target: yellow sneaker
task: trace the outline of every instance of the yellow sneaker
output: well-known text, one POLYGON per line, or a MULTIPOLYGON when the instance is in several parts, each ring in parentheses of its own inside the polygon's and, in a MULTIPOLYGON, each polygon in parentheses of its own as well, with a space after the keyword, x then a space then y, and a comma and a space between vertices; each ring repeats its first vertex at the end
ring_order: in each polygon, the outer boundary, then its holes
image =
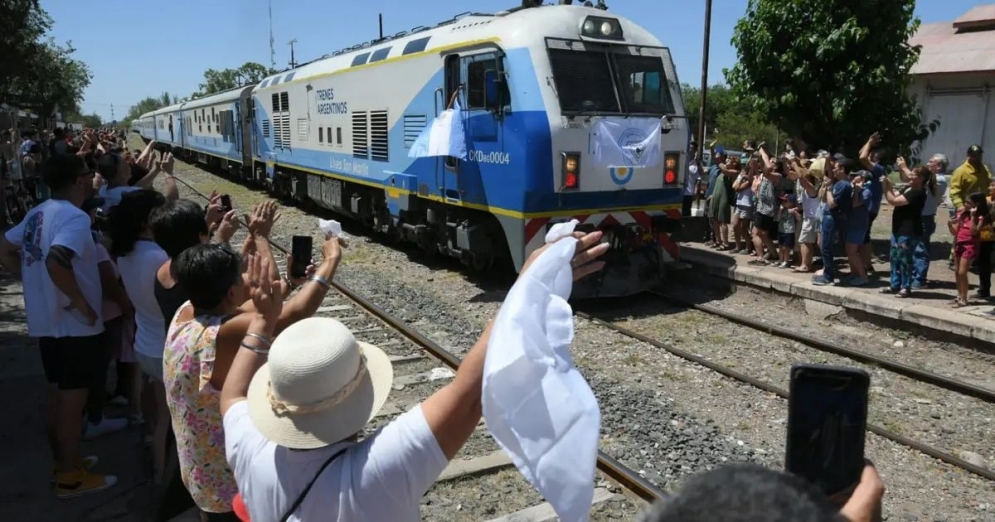
MULTIPOLYGON (((95 455, 91 455, 84 458, 79 462, 77 466, 81 469, 85 470, 89 470, 96 466, 99 462, 99 458, 95 455)), ((53 464, 52 469, 52 475, 49 483, 54 483, 58 474, 58 468, 56 464, 53 464)))
POLYGON ((71 498, 108 489, 117 483, 117 477, 112 475, 98 475, 81 469, 69 472, 61 472, 57 475, 56 484, 56 494, 58 498, 63 499, 71 498))

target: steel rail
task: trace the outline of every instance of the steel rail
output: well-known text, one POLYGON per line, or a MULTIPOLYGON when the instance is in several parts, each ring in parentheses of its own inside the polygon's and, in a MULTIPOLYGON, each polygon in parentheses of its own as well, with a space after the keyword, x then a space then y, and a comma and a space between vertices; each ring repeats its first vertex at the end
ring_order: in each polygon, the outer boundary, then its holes
MULTIPOLYGON (((458 370, 461 363, 460 358, 400 320, 377 306, 333 278, 331 285, 339 292, 358 305, 443 362, 453 370, 458 370)), ((599 449, 597 460, 597 468, 608 477, 649 503, 665 497, 665 493, 640 475, 634 470, 625 466, 599 449)), ((202 198, 209 201, 209 197, 190 185, 174 176, 174 179, 202 198)), ((275 242, 268 239, 271 246, 286 255, 290 254, 290 250, 275 242)), ((241 225, 248 225, 240 218, 241 225)))
MULTIPOLYGON (((784 399, 789 398, 789 393, 781 388, 749 376, 644 335, 627 328, 612 323, 583 312, 575 312, 578 316, 632 338, 664 350, 672 354, 700 365, 725 376, 745 383, 767 392, 775 394, 784 399)), ((953 465, 990 480, 995 481, 995 471, 972 464, 960 458, 928 445, 913 440, 872 424, 867 424, 867 430, 875 434, 923 453, 946 463, 953 465)))
POLYGON ((652 291, 651 294, 663 299, 676 302, 684 306, 706 313, 779 337, 798 342, 815 349, 848 358, 863 363, 881 368, 926 383, 991 403, 995 402, 995 390, 975 385, 959 380, 909 366, 896 361, 848 348, 834 342, 811 338, 782 327, 766 324, 751 318, 708 305, 700 304, 667 293, 652 291))

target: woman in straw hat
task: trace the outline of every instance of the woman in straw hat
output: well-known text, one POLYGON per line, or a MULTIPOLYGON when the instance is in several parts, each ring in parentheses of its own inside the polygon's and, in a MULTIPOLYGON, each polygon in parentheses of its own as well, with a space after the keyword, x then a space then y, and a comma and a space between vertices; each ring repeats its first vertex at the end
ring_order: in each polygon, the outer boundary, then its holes
MULTIPOLYGON (((356 341, 347 327, 330 318, 310 318, 291 325, 270 343, 282 306, 276 281, 267 278, 269 259, 252 258, 249 270, 250 293, 257 312, 229 371, 221 399, 228 462, 235 473, 241 496, 253 521, 322 520, 418 521, 420 499, 471 435, 481 417, 482 372, 492 324, 487 327, 465 358, 452 382, 360 443, 357 436, 386 402, 394 374, 388 356, 377 347, 356 341)), ((596 259, 608 250, 608 243, 600 244, 601 233, 580 234, 572 264, 575 280, 600 270, 604 264, 596 259)), ((543 251, 542 247, 530 257, 521 271, 522 275, 543 251)))

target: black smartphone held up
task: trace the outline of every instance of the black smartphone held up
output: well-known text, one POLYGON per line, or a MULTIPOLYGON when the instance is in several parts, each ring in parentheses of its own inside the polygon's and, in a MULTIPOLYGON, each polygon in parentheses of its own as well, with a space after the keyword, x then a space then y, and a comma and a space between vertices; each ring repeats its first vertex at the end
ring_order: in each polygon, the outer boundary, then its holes
POLYGON ((305 277, 307 268, 311 261, 312 257, 312 238, 309 236, 298 236, 296 235, 292 237, 292 245, 291 252, 292 260, 290 272, 291 277, 296 278, 305 277))
POLYGON ((220 199, 224 212, 227 213, 233 209, 230 195, 225 194, 220 197, 220 199))
POLYGON ((870 375, 863 371, 853 368, 802 364, 793 366, 791 370, 786 452, 786 470, 804 478, 821 489, 829 497, 839 494, 859 483, 864 465, 864 449, 870 375))

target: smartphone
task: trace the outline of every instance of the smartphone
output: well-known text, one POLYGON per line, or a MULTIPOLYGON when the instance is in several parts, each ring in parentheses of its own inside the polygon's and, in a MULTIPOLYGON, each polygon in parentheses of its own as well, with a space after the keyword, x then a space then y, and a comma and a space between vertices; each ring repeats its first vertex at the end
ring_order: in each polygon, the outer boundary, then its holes
POLYGON ((230 195, 225 194, 221 196, 220 200, 225 213, 226 213, 232 210, 232 204, 230 195))
POLYGON ((821 489, 828 496, 836 495, 858 484, 864 465, 864 449, 870 375, 860 369, 803 364, 793 366, 791 370, 786 450, 786 470, 804 478, 821 489))
POLYGON ((290 271, 291 278, 300 278, 306 276, 306 270, 312 259, 312 240, 311 236, 298 236, 296 235, 292 237, 292 246, 291 251, 292 261, 290 271))

